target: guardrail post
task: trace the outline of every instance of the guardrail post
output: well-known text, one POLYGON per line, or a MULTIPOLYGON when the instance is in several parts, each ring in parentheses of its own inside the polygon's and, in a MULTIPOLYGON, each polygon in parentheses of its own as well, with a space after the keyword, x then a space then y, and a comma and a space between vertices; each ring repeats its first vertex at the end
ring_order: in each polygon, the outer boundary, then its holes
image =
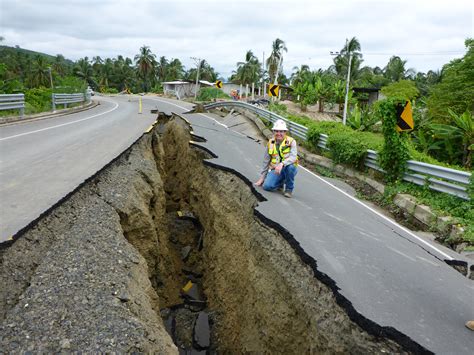
POLYGON ((55 112, 56 110, 55 98, 55 94, 53 92, 52 97, 52 111, 55 112))

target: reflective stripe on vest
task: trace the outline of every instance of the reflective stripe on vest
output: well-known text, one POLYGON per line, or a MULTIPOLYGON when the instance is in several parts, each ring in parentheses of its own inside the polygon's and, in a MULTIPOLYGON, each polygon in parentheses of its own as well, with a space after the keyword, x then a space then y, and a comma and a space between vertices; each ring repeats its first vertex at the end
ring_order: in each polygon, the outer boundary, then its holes
MULTIPOLYGON (((291 145, 294 140, 292 137, 286 136, 280 145, 279 152, 277 149, 277 145, 274 139, 269 140, 267 146, 269 155, 271 159, 270 164, 270 169, 272 169, 281 162, 288 158, 290 154, 291 150, 291 145)), ((298 156, 294 164, 297 165, 298 163, 298 156)))

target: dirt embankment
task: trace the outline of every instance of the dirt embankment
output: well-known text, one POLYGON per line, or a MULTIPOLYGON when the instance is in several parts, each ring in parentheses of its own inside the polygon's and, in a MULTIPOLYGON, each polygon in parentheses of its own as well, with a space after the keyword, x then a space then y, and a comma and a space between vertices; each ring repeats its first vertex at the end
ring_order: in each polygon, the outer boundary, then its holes
POLYGON ((310 118, 316 121, 332 121, 341 122, 341 119, 337 116, 339 113, 339 109, 337 106, 325 107, 325 112, 319 112, 319 104, 313 105, 308 105, 304 112, 299 104, 289 100, 285 100, 280 102, 282 104, 286 106, 288 113, 299 116, 305 116, 310 118), (329 108, 330 112, 327 111, 329 108))
POLYGON ((190 135, 185 122, 177 117, 171 118, 163 115, 153 131, 145 135, 118 159, 103 170, 10 246, 1 251, 0 332, 1 347, 4 352, 35 351, 98 351, 176 353, 179 347, 182 351, 285 353, 400 353, 422 349, 393 330, 379 327, 357 315, 346 301, 342 302, 335 287, 329 287, 324 275, 317 275, 314 261, 303 260, 290 236, 253 211, 258 201, 247 182, 232 173, 219 170, 203 160, 207 156, 204 150, 189 145, 190 135))

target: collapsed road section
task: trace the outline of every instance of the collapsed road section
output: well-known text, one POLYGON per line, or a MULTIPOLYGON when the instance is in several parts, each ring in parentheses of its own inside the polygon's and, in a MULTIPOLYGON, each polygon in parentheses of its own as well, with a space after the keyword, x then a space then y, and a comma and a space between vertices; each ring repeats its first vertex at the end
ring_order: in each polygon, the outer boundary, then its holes
POLYGON ((244 178, 209 163, 210 153, 190 143, 190 126, 177 115, 168 116, 160 114, 154 128, 144 135, 120 156, 88 180, 18 235, 12 243, 1 245, 0 274, 0 344, 3 353, 37 351, 44 352, 77 351, 175 353, 255 352, 282 353, 395 353, 426 352, 423 348, 393 329, 380 327, 357 314, 326 276, 318 273, 315 260, 305 260, 289 234, 253 210, 261 198, 244 178))

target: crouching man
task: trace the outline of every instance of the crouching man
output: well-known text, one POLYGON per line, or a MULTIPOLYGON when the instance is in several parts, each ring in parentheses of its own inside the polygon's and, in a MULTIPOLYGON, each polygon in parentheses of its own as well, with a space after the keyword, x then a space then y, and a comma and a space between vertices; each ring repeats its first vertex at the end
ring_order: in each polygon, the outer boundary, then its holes
POLYGON ((268 191, 280 190, 284 192, 285 197, 291 198, 294 187, 294 180, 297 173, 298 158, 297 153, 297 145, 295 139, 287 135, 287 124, 282 120, 277 120, 274 124, 272 128, 274 135, 268 142, 264 156, 264 160, 260 178, 255 183, 256 186, 261 186, 268 191))

